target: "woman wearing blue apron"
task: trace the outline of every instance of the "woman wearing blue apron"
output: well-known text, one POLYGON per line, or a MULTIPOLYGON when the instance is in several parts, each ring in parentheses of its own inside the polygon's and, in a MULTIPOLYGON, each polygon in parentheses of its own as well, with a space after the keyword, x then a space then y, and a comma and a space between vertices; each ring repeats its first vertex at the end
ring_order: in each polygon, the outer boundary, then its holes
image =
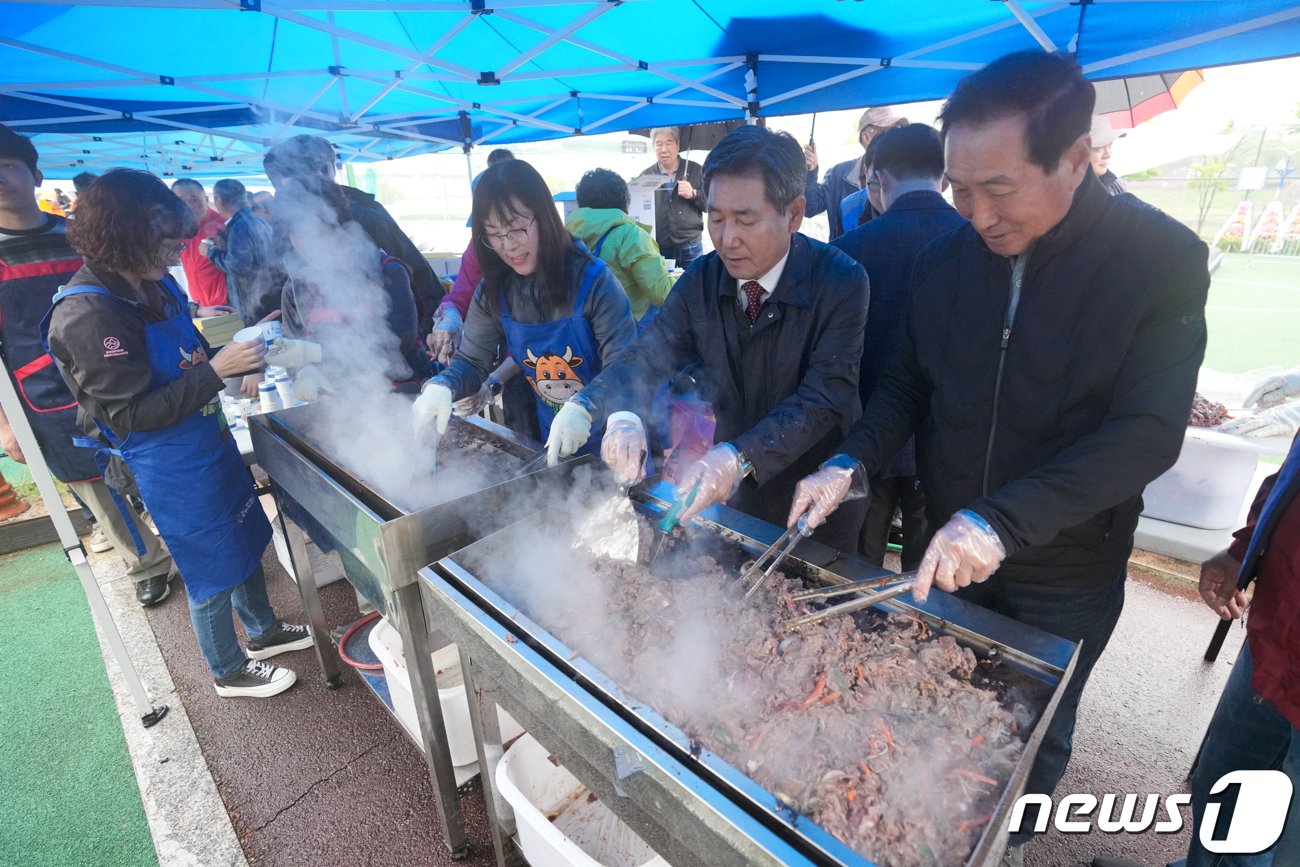
POLYGON ((605 263, 594 257, 567 232, 543 178, 526 161, 510 160, 488 168, 479 178, 473 198, 472 235, 479 247, 483 278, 471 302, 460 347, 450 366, 426 384, 414 407, 417 430, 433 422, 440 433, 446 429, 455 401, 476 394, 488 378, 502 345, 532 387, 540 430, 551 462, 578 449, 590 435, 591 415, 569 400, 610 361, 633 346, 637 332, 627 295, 605 263))
POLYGON ((294 672, 260 661, 283 652, 312 646, 308 628, 279 622, 267 597, 261 558, 272 533, 219 406, 223 378, 261 367, 264 348, 260 341, 228 346, 214 355, 193 326, 189 305, 167 270, 197 226, 187 208, 160 180, 146 172, 118 169, 101 176, 79 199, 77 224, 69 229, 69 241, 84 257, 85 265, 54 298, 43 325, 50 350, 75 398, 99 431, 98 447, 119 455, 132 470, 143 499, 182 576, 188 594, 191 620, 220 696, 267 697, 287 689, 296 679, 294 672), (238 643, 233 626, 232 606, 249 634, 247 656, 238 643))

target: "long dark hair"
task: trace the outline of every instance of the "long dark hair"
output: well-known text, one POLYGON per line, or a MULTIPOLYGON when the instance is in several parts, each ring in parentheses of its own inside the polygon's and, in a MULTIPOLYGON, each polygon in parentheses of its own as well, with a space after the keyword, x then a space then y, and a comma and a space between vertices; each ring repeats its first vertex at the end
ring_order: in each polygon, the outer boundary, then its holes
POLYGON ((142 273, 167 263, 159 261, 161 243, 166 238, 187 239, 198 233, 197 223, 186 204, 157 177, 147 172, 133 169, 115 168, 101 176, 79 196, 77 218, 68 225, 67 236, 72 246, 86 258, 116 273, 142 273))
POLYGON ((505 260, 492 248, 487 245, 485 225, 489 218, 504 226, 521 217, 521 207, 531 211, 535 220, 529 231, 537 233, 536 297, 540 308, 549 315, 571 306, 574 287, 568 277, 568 256, 577 254, 572 237, 566 229, 544 179, 529 163, 518 159, 503 161, 485 170, 479 178, 473 194, 472 237, 483 274, 487 309, 495 315, 499 313, 500 292, 517 275, 505 260))

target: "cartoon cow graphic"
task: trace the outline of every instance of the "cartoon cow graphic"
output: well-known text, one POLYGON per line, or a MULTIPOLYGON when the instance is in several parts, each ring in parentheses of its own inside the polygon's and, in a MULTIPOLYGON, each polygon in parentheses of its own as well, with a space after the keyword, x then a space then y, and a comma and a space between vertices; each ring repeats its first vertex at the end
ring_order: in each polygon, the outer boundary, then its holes
POLYGON ((194 347, 192 352, 187 354, 183 348, 179 348, 179 352, 181 357, 179 364, 180 369, 185 370, 191 369, 207 361, 208 357, 202 346, 200 345, 194 347))
POLYGON ((574 355, 571 347, 567 345, 563 355, 547 352, 538 357, 528 348, 524 364, 535 372, 529 379, 538 395, 547 403, 557 409, 575 394, 583 390, 584 386, 583 380, 574 370, 585 362, 582 357, 574 355))

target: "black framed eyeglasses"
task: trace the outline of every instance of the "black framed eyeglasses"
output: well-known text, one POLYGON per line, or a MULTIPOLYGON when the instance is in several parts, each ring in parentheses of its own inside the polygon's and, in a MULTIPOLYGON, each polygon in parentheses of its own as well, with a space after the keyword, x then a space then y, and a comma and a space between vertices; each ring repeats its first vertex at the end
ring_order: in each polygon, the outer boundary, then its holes
POLYGON ((535 222, 535 217, 528 220, 524 226, 499 234, 493 234, 485 233, 480 239, 484 246, 498 250, 512 244, 516 245, 524 243, 527 238, 531 227, 535 222))

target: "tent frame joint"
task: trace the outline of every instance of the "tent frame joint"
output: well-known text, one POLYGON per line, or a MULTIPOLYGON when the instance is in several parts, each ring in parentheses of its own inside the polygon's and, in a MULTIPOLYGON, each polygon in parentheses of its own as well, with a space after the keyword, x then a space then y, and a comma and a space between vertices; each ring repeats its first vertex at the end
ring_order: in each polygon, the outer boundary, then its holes
POLYGON ((502 83, 498 78, 495 71, 484 71, 480 73, 477 83, 481 86, 496 86, 502 83))
POLYGON ((240 11, 253 12, 262 12, 262 5, 261 0, 239 0, 239 5, 240 11))

